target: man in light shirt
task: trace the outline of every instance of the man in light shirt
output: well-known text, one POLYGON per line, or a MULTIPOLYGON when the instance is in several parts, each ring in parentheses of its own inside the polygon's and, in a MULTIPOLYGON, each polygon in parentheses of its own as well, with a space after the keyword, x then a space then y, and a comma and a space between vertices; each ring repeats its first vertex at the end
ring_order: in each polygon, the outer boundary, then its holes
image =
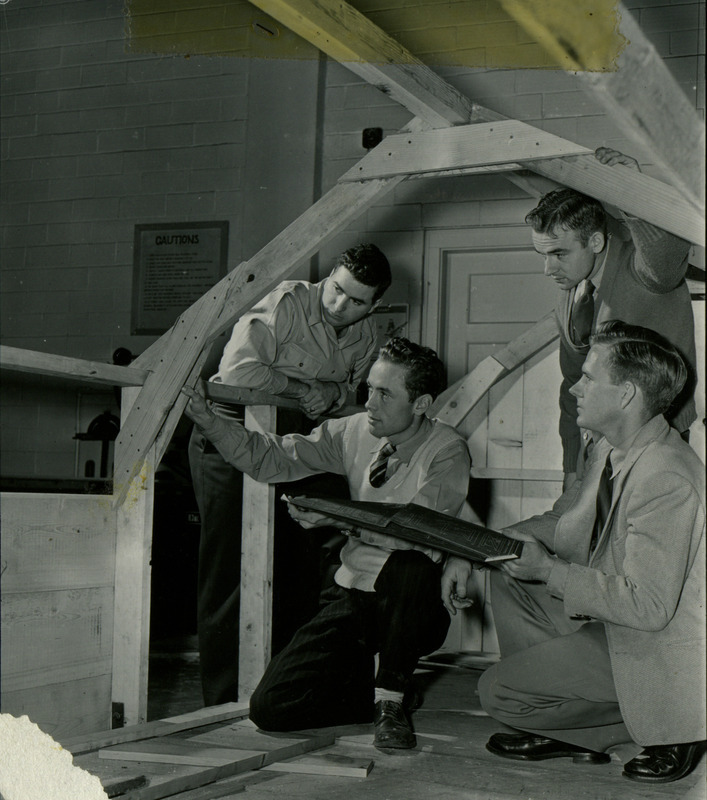
MULTIPOLYGON (((352 247, 339 256, 329 277, 318 283, 296 280, 283 282, 239 319, 224 350, 217 371, 209 380, 296 399, 303 414, 282 409, 278 415, 279 431, 310 430, 311 420, 341 407, 369 369, 377 343, 375 324, 370 316, 392 280, 387 257, 372 243, 352 247)), ((206 706, 238 700, 238 646, 240 563, 240 513, 242 498, 242 474, 225 460, 196 428, 189 443, 189 459, 194 489, 201 518, 197 604, 197 622, 203 695, 206 706)), ((285 639, 308 612, 309 600, 302 594, 295 601, 288 597, 279 616, 275 637, 285 639)), ((281 553, 280 549, 288 550, 288 543, 278 536, 276 565, 299 557, 301 569, 318 570, 318 541, 306 551, 281 553)), ((242 407, 212 403, 213 413, 226 418, 244 419, 242 407)), ((316 605, 316 594, 311 592, 311 603, 316 605)))

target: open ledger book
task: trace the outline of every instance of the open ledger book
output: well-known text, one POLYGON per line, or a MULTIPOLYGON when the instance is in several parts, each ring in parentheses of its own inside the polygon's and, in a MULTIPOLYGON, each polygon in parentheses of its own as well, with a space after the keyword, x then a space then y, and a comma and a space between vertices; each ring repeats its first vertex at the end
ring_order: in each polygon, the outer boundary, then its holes
POLYGON ((443 551, 469 560, 486 564, 519 557, 522 550, 523 543, 480 525, 441 513, 413 503, 405 504, 394 504, 305 496, 283 498, 300 508, 315 511, 356 526, 379 532, 421 545, 443 551))

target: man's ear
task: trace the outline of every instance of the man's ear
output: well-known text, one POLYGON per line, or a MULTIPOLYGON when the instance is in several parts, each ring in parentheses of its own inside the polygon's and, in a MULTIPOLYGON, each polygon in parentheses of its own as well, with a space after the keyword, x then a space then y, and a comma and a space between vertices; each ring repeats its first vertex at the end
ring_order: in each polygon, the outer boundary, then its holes
POLYGON ((596 231, 590 235, 588 242, 588 246, 593 253, 596 254, 600 253, 604 249, 606 242, 605 234, 599 231, 596 231))
POLYGON ((434 398, 429 394, 424 394, 415 399, 413 407, 413 413, 420 416, 426 413, 426 412, 432 404, 434 398))
POLYGON ((621 409, 625 408, 638 396, 638 388, 635 383, 628 381, 624 381, 621 397, 621 409))

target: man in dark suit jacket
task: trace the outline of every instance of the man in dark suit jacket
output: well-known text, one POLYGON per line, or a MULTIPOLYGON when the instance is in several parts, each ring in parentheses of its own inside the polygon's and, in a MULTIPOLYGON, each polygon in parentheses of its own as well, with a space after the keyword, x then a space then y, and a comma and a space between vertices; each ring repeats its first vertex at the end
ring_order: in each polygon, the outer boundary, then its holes
MULTIPOLYGON (((649 328, 663 335, 678 348, 693 372, 696 362, 693 315, 689 291, 685 281, 689 243, 639 219, 622 214, 622 221, 609 216, 600 202, 573 189, 559 189, 546 194, 525 219, 531 225, 533 246, 545 260, 545 274, 559 286, 556 313, 560 335, 560 364, 563 377, 560 393, 560 433, 563 445, 563 468, 566 475, 565 488, 573 481, 581 444, 580 432, 576 422, 576 400, 569 390, 580 378, 582 365, 589 349, 588 337, 603 322, 614 319, 649 328)), ((669 422, 681 432, 686 432, 696 417, 691 379, 668 414, 669 422)), ((636 160, 608 148, 599 148, 595 155, 603 164, 639 169, 636 160)))
POLYGON ((483 674, 479 684, 480 702, 492 717, 524 733, 501 733, 493 735, 486 747, 498 756, 529 761, 565 756, 592 764, 611 761, 606 749, 632 741, 646 749, 625 764, 623 775, 634 780, 659 783, 684 777, 695 764, 705 733, 705 465, 662 415, 683 386, 688 372, 676 348, 652 330, 610 321, 593 337, 581 379, 571 390, 578 404, 578 424, 601 437, 592 447, 584 475, 561 496, 551 511, 506 529, 506 534, 525 541, 522 557, 493 571, 492 602, 502 659, 483 674))

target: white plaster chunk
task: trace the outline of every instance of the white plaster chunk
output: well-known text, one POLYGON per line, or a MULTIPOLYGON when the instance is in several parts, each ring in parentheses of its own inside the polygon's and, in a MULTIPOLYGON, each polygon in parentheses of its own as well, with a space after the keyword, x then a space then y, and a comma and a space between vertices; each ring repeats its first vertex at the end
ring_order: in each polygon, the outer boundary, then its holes
POLYGON ((26 716, 17 717, 0 712, 0 797, 4 800, 108 800, 99 778, 73 764, 73 756, 50 736, 44 732, 26 716))

